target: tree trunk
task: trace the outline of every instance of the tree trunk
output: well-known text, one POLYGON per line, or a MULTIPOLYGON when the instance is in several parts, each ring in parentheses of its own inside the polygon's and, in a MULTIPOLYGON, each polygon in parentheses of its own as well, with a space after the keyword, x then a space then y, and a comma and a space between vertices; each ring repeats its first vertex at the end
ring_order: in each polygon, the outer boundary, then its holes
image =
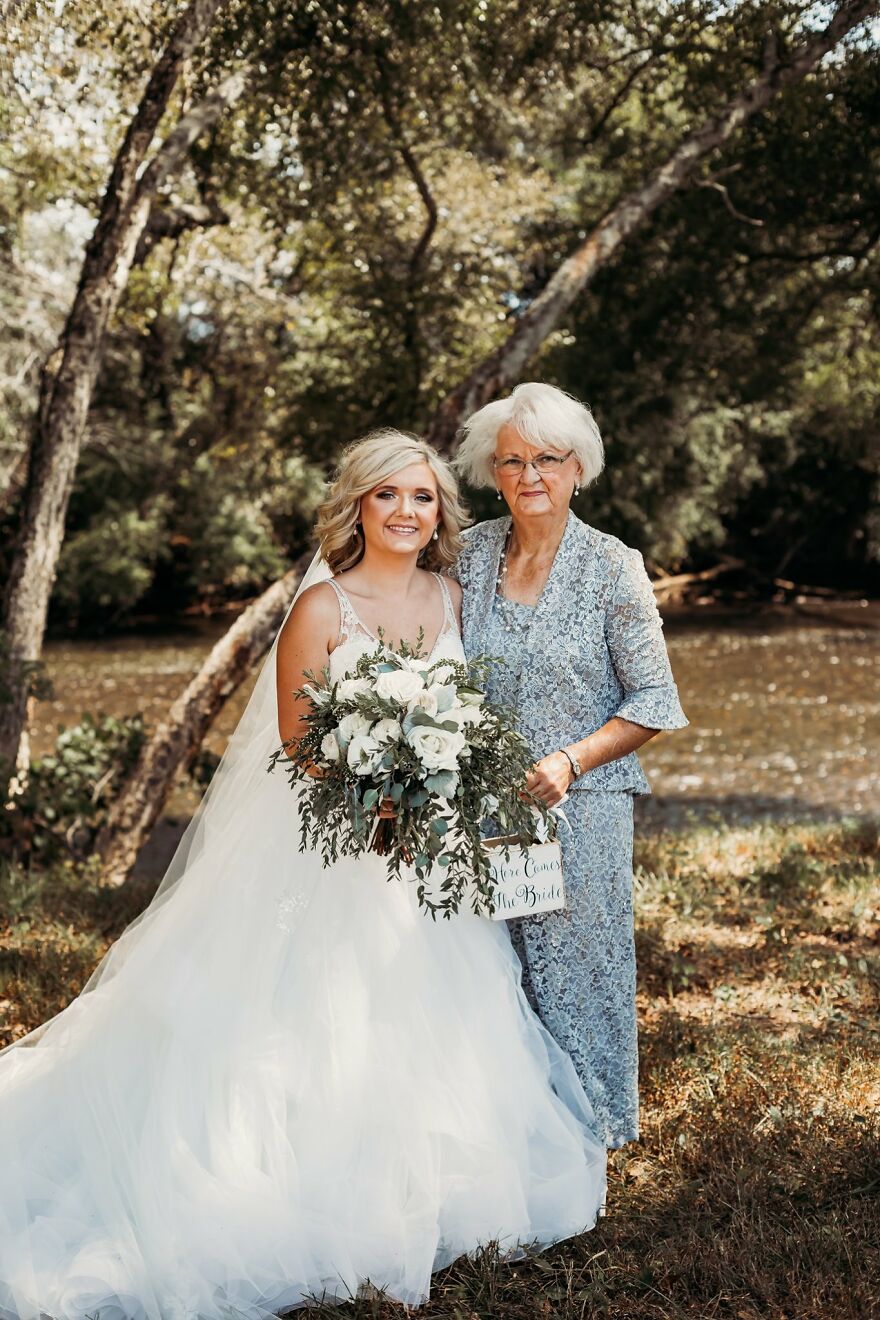
MULTIPOLYGON (((749 116, 764 107, 778 90, 804 76, 845 35, 879 7, 875 0, 852 0, 839 8, 826 29, 781 65, 770 51, 760 77, 694 134, 690 135, 646 183, 619 203, 559 270, 522 318, 508 341, 481 363, 441 405, 428 429, 428 436, 440 449, 448 449, 463 418, 513 381, 595 273, 625 239, 671 194, 683 187, 697 162, 728 138, 749 116)), ((108 862, 110 883, 122 883, 151 827, 159 815, 184 757, 192 757, 220 706, 244 675, 224 641, 218 643, 202 670, 171 710, 168 722, 156 731, 142 759, 144 765, 161 765, 161 776, 137 771, 98 844, 108 862), (223 697, 219 703, 199 704, 199 694, 209 681, 223 697), (184 737, 179 736, 178 727, 187 729, 184 737)), ((253 620, 246 629, 249 652, 258 659, 269 646, 283 611, 276 595, 286 582, 283 598, 289 599, 296 580, 289 574, 248 608, 253 620), (263 602, 276 601, 278 610, 256 614, 263 602)))
POLYGON ((141 234, 145 229, 155 192, 174 169, 201 132, 243 88, 242 74, 236 75, 210 94, 201 105, 184 116, 145 170, 143 164, 186 60, 204 38, 215 15, 225 0, 191 0, 155 67, 117 155, 101 205, 96 227, 87 245, 78 287, 60 342, 60 362, 56 371, 44 373, 31 445, 19 537, 7 587, 4 624, 8 657, 8 699, 0 707, 0 786, 5 792, 17 757, 26 716, 29 674, 41 653, 48 605, 63 537, 65 519, 94 386, 102 358, 107 327, 125 287, 141 234))
POLYGON ((450 452, 463 419, 519 380, 525 367, 574 302, 614 253, 669 197, 684 186, 701 160, 722 144, 755 113, 763 109, 779 91, 803 78, 843 37, 880 8, 875 0, 844 0, 825 29, 780 62, 773 40, 768 40, 763 69, 759 77, 680 144, 663 165, 657 168, 643 185, 617 203, 557 271, 521 317, 507 340, 489 355, 442 401, 430 424, 425 437, 442 452, 450 452))

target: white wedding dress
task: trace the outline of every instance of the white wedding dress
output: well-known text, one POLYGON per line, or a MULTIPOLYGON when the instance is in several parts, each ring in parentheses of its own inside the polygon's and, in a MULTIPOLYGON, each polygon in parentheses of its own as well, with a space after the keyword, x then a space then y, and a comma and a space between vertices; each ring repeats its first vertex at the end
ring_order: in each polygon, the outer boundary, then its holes
MULTIPOLYGON (((605 1194, 606 1150, 593 1133, 593 1112, 570 1061, 536 1019, 520 987, 520 967, 505 926, 468 912, 435 923, 418 908, 414 884, 387 879, 383 858, 345 859, 325 870, 316 854, 300 852, 294 793, 284 773, 264 773, 278 732, 266 725, 245 794, 226 795, 185 860, 185 876, 123 933, 102 965, 102 976, 50 1022, 0 1053, 0 1315, 5 1320, 230 1320, 259 1320, 316 1299, 349 1299, 365 1280, 412 1306, 427 1299, 432 1271, 494 1239, 513 1256, 520 1244, 548 1244, 593 1227, 605 1194)), ((345 640, 330 656, 335 679, 374 643, 339 590, 345 640)), ((447 616, 433 655, 464 658, 443 582, 447 616)))

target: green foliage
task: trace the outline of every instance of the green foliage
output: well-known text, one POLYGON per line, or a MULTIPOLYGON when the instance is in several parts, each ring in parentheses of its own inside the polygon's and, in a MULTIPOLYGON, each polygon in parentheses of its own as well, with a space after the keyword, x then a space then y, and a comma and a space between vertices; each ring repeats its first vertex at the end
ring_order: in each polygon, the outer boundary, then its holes
POLYGON ((321 488, 312 471, 294 459, 282 464, 275 481, 256 491, 253 481, 242 490, 241 456, 233 445, 223 451, 201 454, 187 471, 181 473, 177 493, 179 534, 188 541, 187 582, 201 595, 221 587, 231 593, 242 595, 281 575, 288 565, 277 538, 274 515, 287 514, 292 504, 306 514, 315 508, 321 488))
MULTIPOLYGON (((756 74, 771 29, 784 51, 817 22, 814 8, 789 0, 633 8, 602 0, 414 6, 401 1, 319 0, 307 5, 227 5, 180 92, 195 95, 215 77, 255 56, 247 96, 198 145, 159 209, 216 201, 229 220, 158 242, 135 267, 110 337, 70 511, 52 617, 96 626, 140 609, 160 612, 254 592, 284 568, 307 541, 322 482, 343 445, 377 423, 422 428, 443 396, 496 344, 593 224, 668 155, 679 138, 756 74)), ((698 567, 725 548, 755 567, 829 582, 868 581, 880 547, 877 339, 880 127, 876 41, 858 35, 744 126, 608 265, 522 375, 553 380, 591 403, 608 444, 608 472, 579 506, 586 518, 636 544, 663 568, 698 567)), ((135 9, 99 2, 60 29, 48 4, 33 3, 11 28, 12 75, 0 94, 0 261, 5 261, 0 371, 18 384, 0 410, 0 466, 9 468, 25 441, 38 364, 59 329, 112 153, 176 7, 153 3, 147 25, 135 9)))
POLYGON ((132 767, 146 738, 141 715, 123 717, 85 715, 79 724, 60 729, 54 752, 32 762, 25 791, 14 799, 13 809, 4 813, 0 826, 13 852, 25 854, 37 864, 63 856, 86 857, 96 833, 105 819, 115 791, 132 767))
POLYGON ((59 604, 75 621, 106 626, 130 610, 143 596, 153 579, 158 563, 167 553, 164 536, 164 517, 170 505, 168 498, 159 496, 145 514, 110 503, 103 516, 87 527, 72 533, 64 543, 55 589, 55 596, 59 604))
POLYGON ((880 153, 880 119, 875 50, 851 50, 846 63, 831 62, 749 122, 701 180, 707 185, 678 194, 600 276, 574 311, 566 332, 548 344, 536 371, 592 401, 607 441, 608 469, 597 487, 582 500, 582 512, 641 548, 666 569, 705 561, 722 547, 769 576, 780 571, 835 586, 849 579, 868 581, 880 557, 876 510, 880 505, 880 397, 876 336, 880 261, 863 219, 880 206, 876 164, 880 153))

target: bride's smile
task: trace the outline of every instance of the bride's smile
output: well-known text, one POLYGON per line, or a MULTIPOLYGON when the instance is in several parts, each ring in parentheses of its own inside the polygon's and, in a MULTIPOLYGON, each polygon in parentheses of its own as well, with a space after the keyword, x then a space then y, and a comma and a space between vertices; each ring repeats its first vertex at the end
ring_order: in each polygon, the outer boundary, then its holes
POLYGON ((366 545, 373 550, 387 550, 395 554, 417 554, 431 541, 438 526, 439 516, 436 480, 427 463, 416 462, 405 467, 362 497, 360 508, 360 520, 366 545))

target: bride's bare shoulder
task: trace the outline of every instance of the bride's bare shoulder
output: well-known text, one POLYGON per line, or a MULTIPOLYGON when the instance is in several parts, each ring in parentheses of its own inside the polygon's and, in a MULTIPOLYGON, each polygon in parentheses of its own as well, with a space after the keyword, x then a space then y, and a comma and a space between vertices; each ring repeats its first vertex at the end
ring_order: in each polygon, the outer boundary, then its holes
POLYGON ((458 580, 444 573, 444 581, 450 594, 454 607, 459 611, 463 598, 463 590, 458 580))
POLYGON ((305 633, 311 634, 334 635, 338 630, 338 620, 339 608, 335 591, 326 580, 314 584, 306 589, 295 603, 279 634, 279 646, 290 645, 305 633))

